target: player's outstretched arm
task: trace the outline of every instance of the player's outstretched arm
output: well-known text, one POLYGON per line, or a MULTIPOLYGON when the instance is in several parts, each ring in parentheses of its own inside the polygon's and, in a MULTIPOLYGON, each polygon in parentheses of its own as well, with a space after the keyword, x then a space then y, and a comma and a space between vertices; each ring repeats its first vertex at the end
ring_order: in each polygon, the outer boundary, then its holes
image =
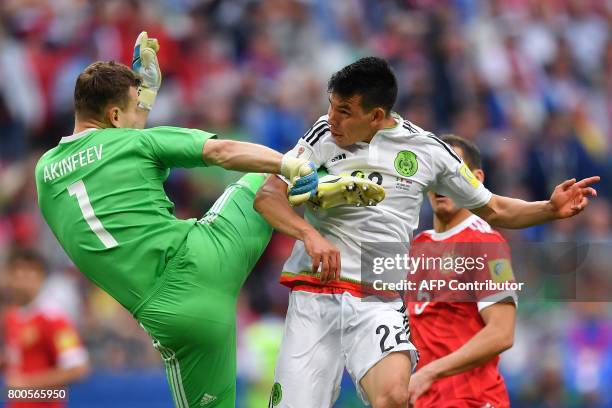
POLYGON ((513 346, 516 310, 514 303, 497 303, 482 310, 481 315, 485 323, 483 328, 459 349, 439 359, 433 361, 421 368, 411 377, 409 387, 409 400, 411 405, 415 404, 416 400, 429 389, 436 380, 478 367, 513 346))
POLYGON ((523 228, 558 219, 568 218, 578 214, 589 204, 588 196, 597 197, 597 191, 590 186, 599 181, 600 176, 594 176, 579 181, 575 179, 567 180, 557 186, 548 201, 529 202, 504 196, 493 195, 490 201, 485 206, 470 210, 475 214, 486 220, 489 224, 504 228, 523 228))
POLYGON ((287 199, 287 184, 277 177, 271 175, 257 193, 253 207, 277 230, 296 239, 303 241, 307 252, 312 259, 312 272, 316 274, 321 264, 321 281, 326 282, 333 279, 338 279, 340 274, 340 251, 319 234, 319 232, 294 211, 287 199))
POLYGON ((229 140, 209 139, 205 144, 203 150, 203 159, 205 163, 222 167, 226 169, 247 172, 258 172, 279 174, 281 169, 281 164, 282 156, 279 152, 261 145, 251 143, 229 140))
POLYGON ((204 146, 202 156, 205 163, 222 167, 226 169, 247 172, 270 173, 283 175, 293 184, 297 182, 301 190, 309 192, 317 189, 318 178, 314 164, 302 159, 285 156, 274 150, 262 145, 252 143, 229 140, 208 139, 204 146))

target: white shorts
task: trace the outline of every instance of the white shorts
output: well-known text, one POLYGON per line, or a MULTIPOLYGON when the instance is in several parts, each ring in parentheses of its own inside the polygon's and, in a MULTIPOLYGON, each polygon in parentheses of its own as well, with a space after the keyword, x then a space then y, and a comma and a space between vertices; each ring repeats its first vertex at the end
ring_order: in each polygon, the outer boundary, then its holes
POLYGON ((408 318, 401 300, 387 302, 363 300, 348 293, 336 294, 323 294, 300 291, 291 291, 283 338, 276 366, 275 381, 269 407, 300 408, 330 408, 338 397, 343 370, 346 367, 364 404, 369 405, 366 395, 359 382, 371 367, 392 352, 408 352, 413 370, 417 365, 418 355, 413 344, 409 342, 408 318))

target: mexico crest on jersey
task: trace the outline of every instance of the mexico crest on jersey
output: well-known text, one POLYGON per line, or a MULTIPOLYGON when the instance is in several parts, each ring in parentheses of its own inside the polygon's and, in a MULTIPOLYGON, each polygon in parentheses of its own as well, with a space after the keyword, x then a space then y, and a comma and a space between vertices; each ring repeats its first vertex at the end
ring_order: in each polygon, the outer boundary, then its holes
POLYGON ((269 402, 271 407, 275 407, 281 402, 282 398, 282 388, 280 383, 276 382, 275 382, 273 386, 269 402))
POLYGON ((394 161, 394 165, 397 172, 401 175, 407 177, 411 177, 416 173, 418 169, 418 165, 417 158, 416 154, 411 151, 403 150, 398 153, 394 161))

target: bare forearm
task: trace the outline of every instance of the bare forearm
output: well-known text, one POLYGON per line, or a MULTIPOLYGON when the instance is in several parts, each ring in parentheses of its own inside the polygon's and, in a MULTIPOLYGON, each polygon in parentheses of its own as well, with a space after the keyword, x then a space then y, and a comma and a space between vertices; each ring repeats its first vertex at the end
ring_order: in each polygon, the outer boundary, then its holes
POLYGON ((314 231, 314 228, 299 215, 294 210, 290 205, 286 197, 286 184, 275 176, 271 176, 258 193, 255 200, 254 207, 271 226, 276 230, 294 238, 299 240, 303 240, 305 235, 314 231))
POLYGON ((261 145, 251 143, 227 140, 210 140, 205 143, 203 154, 203 158, 206 163, 219 166, 226 169, 247 172, 272 173, 276 174, 280 173, 281 167, 282 156, 279 152, 261 145))
POLYGON ((432 362, 423 368, 425 370, 430 370, 433 376, 437 379, 449 376, 472 369, 483 364, 510 347, 511 343, 506 336, 498 334, 496 329, 490 326, 486 326, 460 348, 450 354, 432 362))
POLYGON ((312 262, 312 274, 320 273, 320 280, 324 283, 340 278, 341 264, 340 252, 337 247, 328 241, 313 227, 294 211, 287 201, 287 185, 277 177, 271 175, 259 190, 255 198, 254 207, 275 229, 283 233, 303 242, 304 247, 312 262))
POLYGON ((539 224, 550 221, 556 218, 549 201, 544 201, 528 202, 523 200, 507 197, 494 195, 486 206, 470 210, 474 213, 487 221, 491 225, 503 228, 519 229, 539 224))

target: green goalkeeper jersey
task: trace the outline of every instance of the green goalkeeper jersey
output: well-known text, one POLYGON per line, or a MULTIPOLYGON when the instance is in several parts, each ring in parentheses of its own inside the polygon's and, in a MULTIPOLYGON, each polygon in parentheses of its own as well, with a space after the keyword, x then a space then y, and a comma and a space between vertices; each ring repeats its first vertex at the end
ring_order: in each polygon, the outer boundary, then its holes
POLYGON ((146 295, 162 272, 168 260, 173 257, 195 223, 196 219, 182 220, 174 217, 174 205, 168 198, 163 187, 171 168, 205 166, 202 157, 204 142, 215 135, 200 130, 171 127, 158 127, 147 129, 90 129, 62 139, 58 145, 44 154, 38 162, 35 172, 39 206, 45 219, 62 246, 79 269, 94 282, 130 310, 146 295))

